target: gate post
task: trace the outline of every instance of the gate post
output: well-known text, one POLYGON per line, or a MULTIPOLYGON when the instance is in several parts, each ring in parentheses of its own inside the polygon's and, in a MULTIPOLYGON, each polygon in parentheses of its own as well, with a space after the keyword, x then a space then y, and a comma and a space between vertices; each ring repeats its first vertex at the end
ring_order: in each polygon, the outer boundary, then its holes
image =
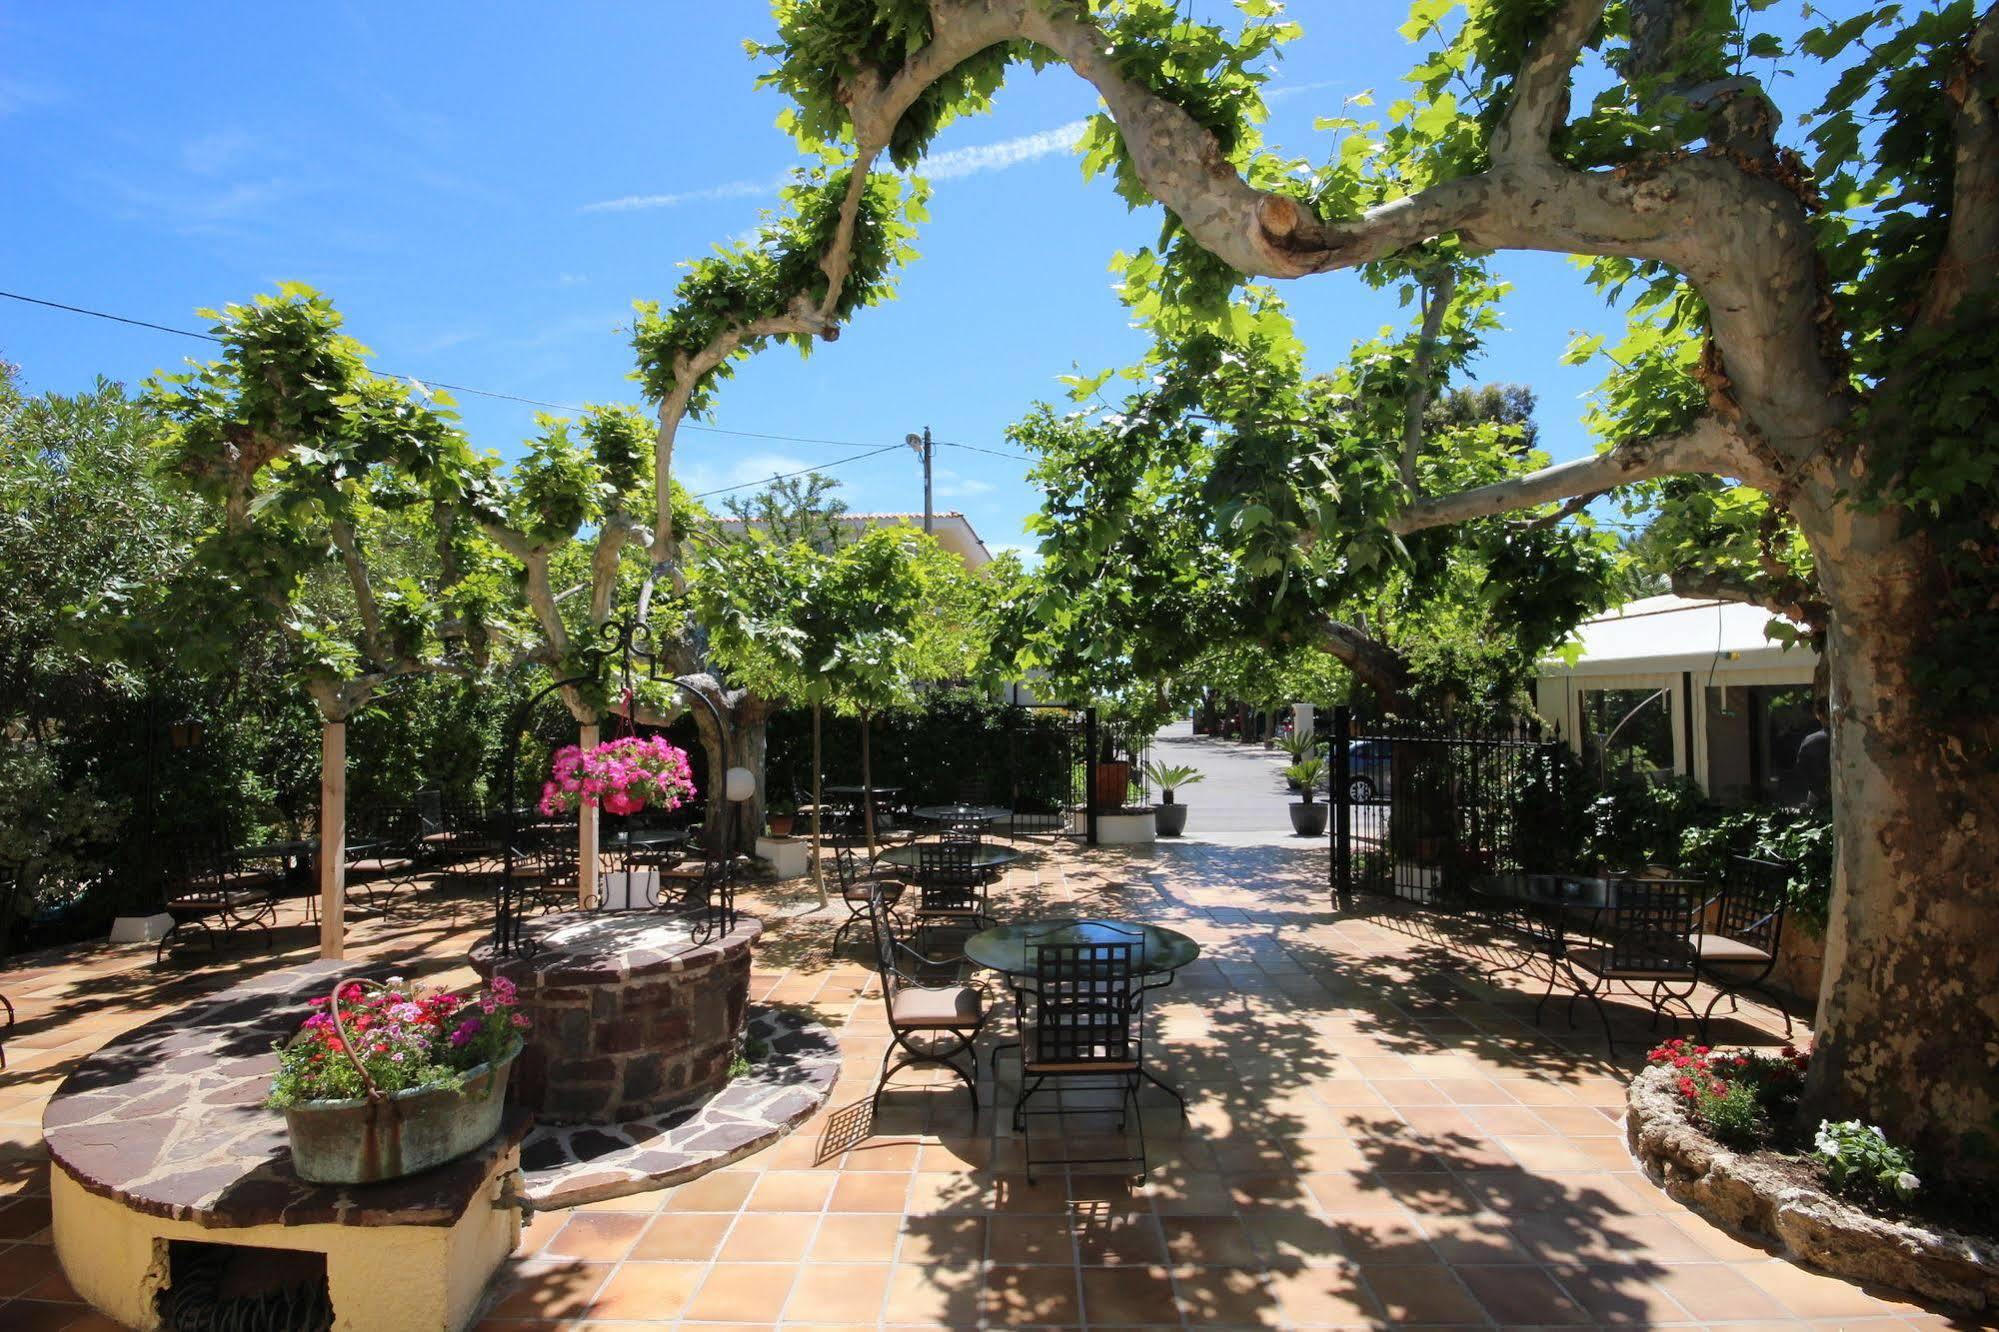
POLYGON ((1086 754, 1084 758, 1086 827, 1086 843, 1092 847, 1098 844, 1098 808, 1096 775, 1098 744, 1098 722, 1097 709, 1092 706, 1085 709, 1086 754))
POLYGON ((1329 797, 1333 806, 1331 861, 1331 873, 1335 909, 1351 901, 1351 757, 1350 753, 1351 713, 1349 706, 1341 705, 1334 709, 1331 743, 1333 775, 1329 797))

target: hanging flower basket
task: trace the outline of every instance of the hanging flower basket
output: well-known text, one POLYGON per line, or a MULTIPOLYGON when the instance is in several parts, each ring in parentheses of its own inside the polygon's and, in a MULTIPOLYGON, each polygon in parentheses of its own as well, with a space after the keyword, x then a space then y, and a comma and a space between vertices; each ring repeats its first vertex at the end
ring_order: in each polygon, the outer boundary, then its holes
POLYGON ((267 1103, 285 1114, 294 1167, 300 1178, 314 1183, 365 1184, 412 1175, 471 1153, 499 1132, 509 1071, 522 1046, 527 1019, 517 1011, 514 986, 497 976, 488 991, 472 999, 391 982, 341 981, 281 1051, 279 1068, 267 1103))
POLYGON ((687 754, 661 737, 627 736, 602 743, 586 750, 572 744, 555 753, 550 778, 544 785, 538 809, 547 817, 573 813, 585 805, 600 805, 613 814, 630 815, 649 807, 665 810, 676 809, 696 792, 687 754))

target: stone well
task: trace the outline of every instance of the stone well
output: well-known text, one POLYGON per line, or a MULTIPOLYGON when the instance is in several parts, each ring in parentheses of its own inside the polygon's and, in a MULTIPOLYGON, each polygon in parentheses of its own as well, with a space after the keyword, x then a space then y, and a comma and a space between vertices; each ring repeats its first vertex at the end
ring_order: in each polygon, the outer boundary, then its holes
POLYGON ((521 1007, 533 1024, 515 1068, 511 1099, 533 1110, 540 1121, 552 1124, 600 1124, 642 1119, 717 1090, 724 1085, 747 1017, 751 946, 762 930, 757 919, 739 914, 734 929, 701 939, 691 917, 655 912, 588 914, 539 932, 533 955, 496 960, 483 943, 470 959, 482 976, 502 975, 519 987, 521 1007))

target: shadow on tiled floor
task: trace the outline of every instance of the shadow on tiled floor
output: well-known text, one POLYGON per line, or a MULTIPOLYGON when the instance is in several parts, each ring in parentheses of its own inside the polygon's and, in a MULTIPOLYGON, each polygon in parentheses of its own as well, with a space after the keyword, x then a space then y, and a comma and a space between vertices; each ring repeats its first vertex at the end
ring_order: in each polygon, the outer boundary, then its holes
MULTIPOLYGON (((766 1153, 678 1188, 535 1217, 492 1298, 487 1327, 720 1327, 1949 1326, 1910 1303, 1795 1267, 1714 1228, 1653 1189, 1626 1154, 1620 1122, 1624 1079, 1649 1043, 1644 1009, 1618 1006, 1619 1060, 1608 1057, 1592 1014, 1571 1031, 1554 1002, 1542 1028, 1529 1020, 1545 979, 1519 970, 1503 942, 1374 903, 1343 914, 1328 908, 1323 849, 1189 844, 1142 855, 1053 847, 1013 871, 994 899, 1006 917, 1084 913, 1150 920, 1193 935, 1204 951, 1153 1009, 1160 1072, 1189 1098, 1186 1124, 1161 1093, 1147 1093, 1149 1171, 1142 1180, 1056 1167, 1027 1180, 1021 1142, 1005 1127, 1018 1064, 982 1080, 976 1117, 961 1086, 932 1071, 901 1074, 875 1117, 868 1106, 888 1032, 858 945, 833 958, 827 948, 841 911, 785 920, 810 899, 790 886, 757 953, 756 998, 806 1006, 841 1032, 844 1075, 826 1112, 766 1153)), ((88 947, 25 959, 0 977, 22 1014, 0 1081, 0 1246, 0 1328, 104 1326, 76 1303, 51 1258, 39 1112, 74 1061, 112 1035, 252 971, 310 957, 312 934, 294 926, 275 948, 153 966, 151 948, 88 947)), ((423 892, 391 920, 354 918, 352 954, 445 982, 470 981, 462 962, 484 907, 423 892)), ((1775 1045, 1782 1020, 1747 1003, 1716 1039, 1775 1045)), ((1051 1132, 1103 1133, 1101 1117, 1048 1124, 1051 1132)))

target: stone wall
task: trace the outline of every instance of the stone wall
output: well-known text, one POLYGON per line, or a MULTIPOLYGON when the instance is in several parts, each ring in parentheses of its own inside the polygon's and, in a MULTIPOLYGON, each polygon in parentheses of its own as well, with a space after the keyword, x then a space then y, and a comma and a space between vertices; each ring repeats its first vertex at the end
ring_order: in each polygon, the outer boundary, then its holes
POLYGON ((492 964, 475 955, 474 966, 509 977, 519 987, 521 1008, 533 1025, 514 1073, 514 1099, 550 1124, 612 1124, 647 1117, 713 1092, 725 1084, 747 1015, 752 943, 761 931, 756 920, 740 916, 735 931, 696 944, 681 919, 647 912, 598 916, 548 932, 535 955, 492 964))

